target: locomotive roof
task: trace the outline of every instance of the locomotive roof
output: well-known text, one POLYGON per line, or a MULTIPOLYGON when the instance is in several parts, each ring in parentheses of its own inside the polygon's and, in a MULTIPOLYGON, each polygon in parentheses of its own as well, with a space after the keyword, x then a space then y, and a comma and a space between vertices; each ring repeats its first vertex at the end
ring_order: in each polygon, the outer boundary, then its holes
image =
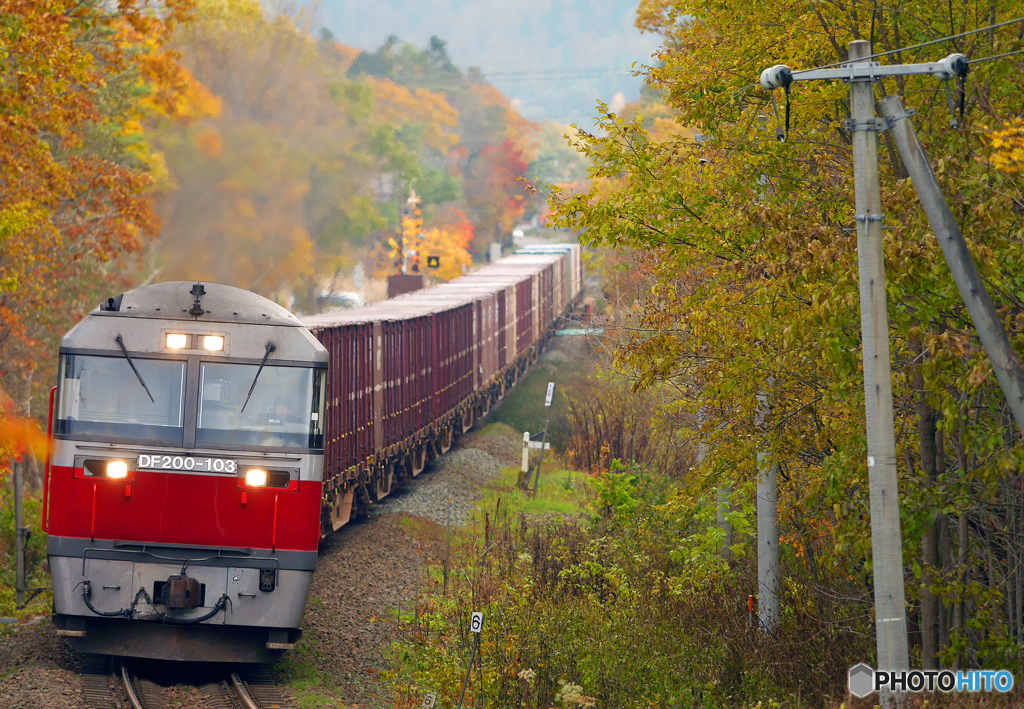
POLYGON ((212 323, 255 323, 299 328, 302 324, 297 317, 281 306, 253 292, 217 283, 189 281, 176 281, 148 285, 128 291, 99 305, 90 315, 193 321, 212 323), (196 298, 191 292, 197 284, 206 292, 197 299, 204 314, 197 316, 190 313, 196 298), (107 305, 111 300, 115 301, 114 308, 107 305))

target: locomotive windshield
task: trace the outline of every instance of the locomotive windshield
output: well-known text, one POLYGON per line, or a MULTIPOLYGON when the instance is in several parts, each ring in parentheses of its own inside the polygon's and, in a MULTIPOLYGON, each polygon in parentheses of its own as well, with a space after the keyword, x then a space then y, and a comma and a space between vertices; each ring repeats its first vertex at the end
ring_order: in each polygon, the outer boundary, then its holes
POLYGON ((185 365, 182 361, 133 358, 139 374, 148 386, 148 393, 124 357, 65 355, 61 360, 60 393, 56 433, 62 434, 115 438, 180 445, 183 437, 185 365))
POLYGON ((259 367, 255 365, 224 363, 204 363, 201 367, 199 412, 196 433, 196 444, 214 444, 298 448, 323 448, 323 382, 325 370, 302 367, 264 366, 257 379, 259 367))

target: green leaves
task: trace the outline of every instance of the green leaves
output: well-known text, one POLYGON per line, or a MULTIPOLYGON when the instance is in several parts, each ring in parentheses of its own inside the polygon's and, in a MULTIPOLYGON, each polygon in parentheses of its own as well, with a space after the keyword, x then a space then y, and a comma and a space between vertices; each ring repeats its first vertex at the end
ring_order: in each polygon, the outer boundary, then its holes
MULTIPOLYGON (((622 314, 625 327, 645 334, 620 334, 613 362, 640 387, 673 393, 658 412, 706 455, 690 474, 691 504, 707 516, 705 492, 728 481, 750 496, 757 452, 770 451, 787 473, 780 481, 780 517, 799 573, 831 573, 846 568, 863 584, 870 560, 855 206, 848 132, 848 86, 839 82, 797 83, 791 91, 792 125, 787 142, 774 141, 775 111, 770 97, 754 83, 761 68, 783 62, 797 70, 845 59, 845 46, 852 38, 873 36, 879 47, 904 46, 936 37, 934 28, 948 25, 948 9, 916 1, 896 12, 831 6, 826 14, 812 1, 772 7, 736 1, 646 1, 641 11, 642 24, 666 37, 648 82, 663 93, 638 107, 632 121, 603 112, 598 129, 573 136, 583 154, 593 162, 590 191, 553 197, 555 223, 581 233, 591 245, 618 249, 630 273, 608 272, 609 285, 638 306, 622 314), (667 115, 675 130, 669 130, 643 115, 667 115), (761 411, 759 395, 773 403, 761 411), (693 18, 681 26, 669 17, 693 18)), ((884 245, 898 451, 908 566, 926 526, 950 508, 968 515, 977 529, 1000 530, 1020 508, 1005 486, 1015 479, 1023 448, 914 191, 883 134, 879 154, 886 219, 884 245), (941 485, 921 484, 916 399, 921 388, 930 406, 941 412, 945 450, 941 485), (923 355, 909 351, 910 337, 922 338, 923 355), (912 382, 919 367, 924 385, 912 382)), ((968 91, 968 125, 954 132, 932 79, 885 80, 878 89, 919 110, 913 120, 1015 343, 1024 353, 1024 243, 1018 238, 1024 193, 1013 166, 1019 127, 1001 118, 1017 114, 1023 81, 1010 62, 992 62, 968 91)), ((973 35, 958 48, 982 57, 996 53, 1006 31, 973 35)), ((997 559, 1013 553, 1003 540, 978 531, 997 559)), ((918 62, 947 50, 931 45, 900 60, 918 62)), ((707 528, 696 533, 709 551, 718 532, 707 528)), ((1011 562, 992 571, 1002 580, 1010 579, 1011 562)), ((968 5, 954 3, 952 13, 972 16, 968 5)), ((974 648, 988 642, 976 634, 974 648)))

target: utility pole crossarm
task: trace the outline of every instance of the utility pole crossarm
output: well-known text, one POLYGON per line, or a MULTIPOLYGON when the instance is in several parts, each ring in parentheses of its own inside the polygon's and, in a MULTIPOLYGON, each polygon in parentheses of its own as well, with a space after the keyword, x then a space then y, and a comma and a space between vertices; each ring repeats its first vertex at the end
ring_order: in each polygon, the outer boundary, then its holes
POLYGON ((760 76, 760 84, 767 90, 784 87, 795 81, 840 80, 846 82, 861 81, 865 80, 872 81, 885 77, 919 75, 932 75, 942 80, 948 80, 965 74, 968 67, 968 60, 963 54, 954 53, 942 60, 936 62, 892 65, 882 65, 877 62, 847 62, 838 67, 794 71, 785 65, 778 65, 765 69, 760 76))

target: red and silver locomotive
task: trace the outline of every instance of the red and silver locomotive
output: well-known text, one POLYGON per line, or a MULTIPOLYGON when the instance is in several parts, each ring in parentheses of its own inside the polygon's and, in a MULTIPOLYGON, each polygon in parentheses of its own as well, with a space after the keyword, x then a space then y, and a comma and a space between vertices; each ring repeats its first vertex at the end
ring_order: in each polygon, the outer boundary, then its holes
POLYGON ((323 464, 327 351, 290 312, 253 293, 222 285, 178 282, 146 286, 107 300, 61 339, 58 383, 51 408, 52 449, 46 480, 44 519, 54 592, 54 620, 60 632, 79 650, 116 655, 186 660, 266 662, 296 641, 317 556, 323 464))
POLYGON ((267 662, 297 642, 320 540, 421 472, 429 458, 444 452, 536 360, 563 313, 574 304, 584 285, 579 245, 546 246, 501 260, 461 279, 371 306, 299 319, 259 295, 222 285, 180 282, 146 286, 105 301, 61 340, 59 379, 51 400, 51 451, 45 478, 43 520, 54 590, 54 621, 60 633, 82 652, 176 660, 267 662))

